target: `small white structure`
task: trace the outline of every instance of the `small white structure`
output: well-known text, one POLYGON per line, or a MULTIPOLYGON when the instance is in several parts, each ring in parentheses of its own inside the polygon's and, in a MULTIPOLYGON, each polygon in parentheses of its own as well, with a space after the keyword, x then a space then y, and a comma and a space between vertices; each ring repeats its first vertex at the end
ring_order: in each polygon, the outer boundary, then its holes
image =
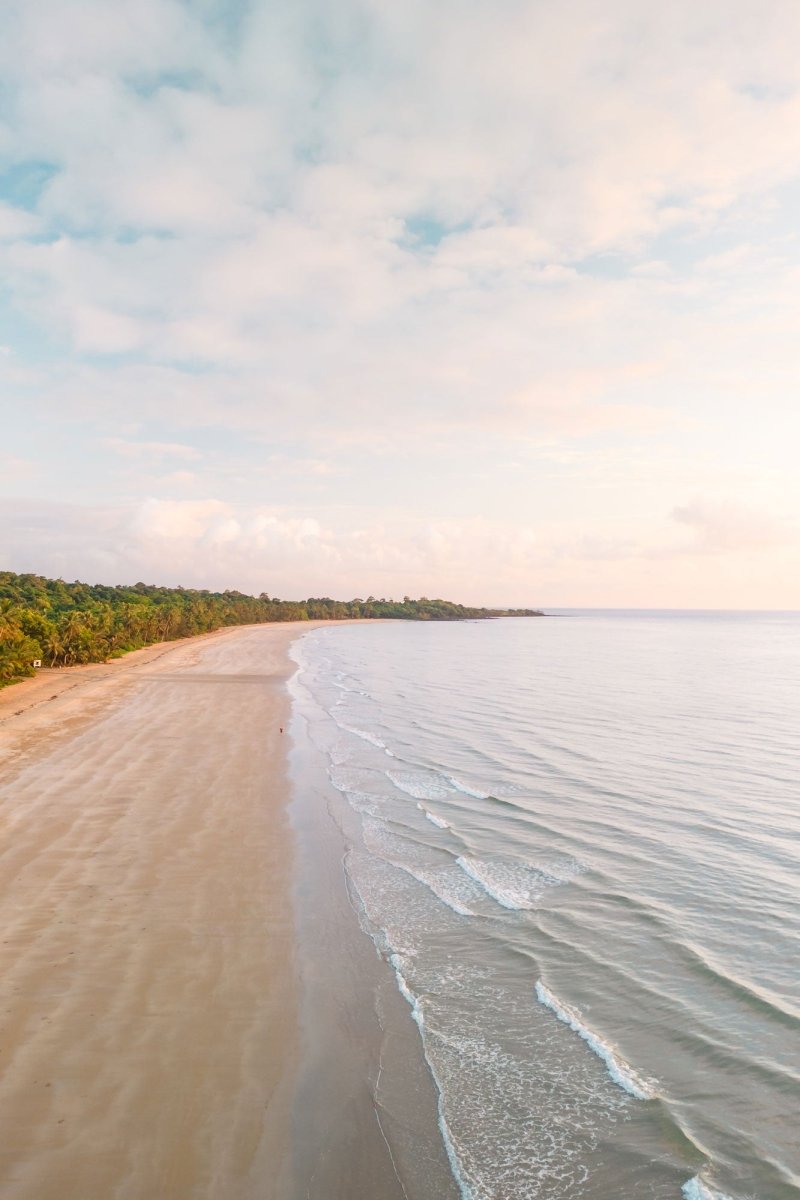
POLYGON ((39 669, 37 668, 41 668, 42 664, 42 660, 40 659, 36 659, 34 660, 33 661, 33 667, 39 669))

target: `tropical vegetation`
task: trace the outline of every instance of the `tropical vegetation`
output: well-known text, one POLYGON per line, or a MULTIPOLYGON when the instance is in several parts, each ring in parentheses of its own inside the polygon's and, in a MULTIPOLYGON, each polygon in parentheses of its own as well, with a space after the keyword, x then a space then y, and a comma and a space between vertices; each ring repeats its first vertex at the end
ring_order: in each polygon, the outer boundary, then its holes
POLYGON ((296 601, 280 600, 263 592, 257 597, 234 591, 215 592, 180 588, 164 588, 140 583, 130 586, 89 585, 81 582, 68 583, 33 575, 0 571, 0 686, 33 673, 35 660, 50 668, 105 661, 149 644, 206 633, 226 626, 300 620, 364 618, 439 621, 542 615, 536 610, 505 610, 468 607, 440 599, 356 599, 344 602, 325 597, 296 601))

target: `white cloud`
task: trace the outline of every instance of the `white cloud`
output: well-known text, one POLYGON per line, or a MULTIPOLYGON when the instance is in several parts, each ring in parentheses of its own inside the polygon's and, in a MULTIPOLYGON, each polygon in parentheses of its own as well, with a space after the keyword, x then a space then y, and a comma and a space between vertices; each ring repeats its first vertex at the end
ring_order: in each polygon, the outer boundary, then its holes
POLYGON ((38 218, 25 211, 0 201, 0 241, 13 241, 23 237, 27 237, 37 232, 40 227, 38 218))
POLYGON ((798 531, 788 522, 765 512, 757 512, 732 501, 718 502, 695 498, 688 503, 675 508, 671 514, 674 520, 693 529, 697 538, 697 548, 711 554, 749 552, 797 543, 798 531))
POLYGON ((483 518, 432 520, 410 513, 386 514, 384 519, 359 525, 357 513, 330 514, 328 520, 283 509, 240 506, 216 499, 184 500, 152 498, 136 506, 108 508, 0 501, 0 567, 110 582, 145 581, 222 589, 233 586, 254 593, 264 590, 284 597, 431 594, 487 605, 651 604, 654 586, 663 606, 770 607, 770 596, 780 595, 787 608, 800 602, 797 543, 772 537, 737 513, 734 530, 727 512, 720 535, 718 513, 710 518, 705 508, 692 509, 692 521, 713 522, 712 574, 701 570, 706 551, 672 538, 666 522, 657 532, 658 543, 642 540, 635 520, 606 524, 589 532, 580 520, 543 519, 534 526, 483 518))
POLYGON ((188 542, 207 540, 216 529, 225 527, 229 520, 230 507, 222 501, 213 499, 193 501, 164 501, 148 498, 132 516, 130 528, 134 535, 146 539, 181 539, 188 542))
POLYGON ((126 316, 106 310, 90 304, 79 304, 72 307, 71 314, 74 342, 77 350, 86 352, 114 354, 132 350, 140 344, 139 329, 137 323, 126 316))
POLYGON ((176 486, 183 488, 189 488, 198 482, 198 476, 195 472, 179 470, 167 474, 161 477, 160 482, 165 486, 171 489, 176 486))
MULTIPOLYGON (((102 468, 77 462, 133 418, 136 432, 104 444, 132 465, 119 474, 136 495, 158 495, 133 516, 126 496, 115 535, 130 560, 199 578, 211 556, 236 579, 250 570, 248 555, 273 555, 302 579, 308 555, 343 582, 369 563, 382 571, 465 573, 468 560, 500 564, 495 545, 521 574, 556 570, 555 563, 642 559, 671 549, 668 513, 676 495, 713 495, 751 470, 741 507, 799 513, 791 454, 798 337, 798 253, 792 196, 800 175, 800 10, 782 0, 713 0, 644 6, 636 0, 509 1, 501 14, 491 5, 353 0, 334 5, 254 2, 220 22, 215 6, 153 0, 119 8, 97 0, 8 0, 0 65, 13 108, 0 118, 0 167, 21 191, 0 202, 0 268, 10 299, 15 356, 2 363, 7 436, 52 444, 52 484, 104 511, 102 468), (514 493, 517 523, 482 534, 481 517, 502 509, 511 441, 586 454, 559 477, 552 458, 547 512, 582 512, 585 529, 544 527, 541 459, 514 493), (361 511, 347 534, 313 506, 336 499, 335 482, 361 511), (412 518, 413 532, 397 532, 384 493, 396 495, 405 470, 412 518), (294 490, 299 516, 262 512, 263 492, 294 490), (220 452, 198 457, 191 444, 198 431, 222 431, 220 452), (165 501, 172 485, 181 496, 217 496, 215 501, 165 501), (618 529, 624 505, 636 512, 636 528, 618 529), (375 486, 374 460, 384 464, 384 486, 375 486), (76 462, 58 474, 66 444, 76 462)), ((698 501, 675 511, 709 559, 736 544, 755 553, 758 525, 698 501)))
POLYGON ((170 458, 184 460, 198 460, 201 456, 200 451, 195 447, 186 444, 173 442, 141 441, 117 437, 103 438, 103 447, 122 457, 135 460, 170 458))
POLYGON ((36 476, 37 466, 34 460, 17 456, 9 455, 0 453, 0 480, 6 487, 10 485, 15 487, 28 482, 36 476))

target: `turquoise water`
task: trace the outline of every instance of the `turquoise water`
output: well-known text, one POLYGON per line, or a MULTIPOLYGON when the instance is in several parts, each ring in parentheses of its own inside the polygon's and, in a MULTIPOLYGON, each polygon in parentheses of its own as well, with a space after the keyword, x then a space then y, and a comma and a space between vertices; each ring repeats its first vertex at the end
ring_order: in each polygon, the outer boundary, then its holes
POLYGON ((789 1200, 800 1195, 800 1054, 798 717, 800 713, 800 617, 792 614, 579 613, 551 617, 440 625, 376 622, 314 631, 296 645, 298 702, 330 782, 329 803, 359 814, 344 860, 353 902, 363 927, 393 969, 437 1087, 440 1134, 462 1196, 478 1200, 579 1197, 789 1200))

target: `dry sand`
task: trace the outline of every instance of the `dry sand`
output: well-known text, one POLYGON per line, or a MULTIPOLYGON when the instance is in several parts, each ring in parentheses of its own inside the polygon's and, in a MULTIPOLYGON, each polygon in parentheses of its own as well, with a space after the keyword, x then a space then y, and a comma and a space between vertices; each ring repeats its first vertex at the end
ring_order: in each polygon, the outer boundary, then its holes
POLYGON ((285 807, 287 785, 284 760, 289 642, 310 624, 242 628, 138 652, 114 664, 47 673, 0 693, 0 912, 0 1196, 5 1200, 265 1200, 284 1195, 287 1180, 289 1113, 298 1043, 291 896, 291 843, 285 807))

